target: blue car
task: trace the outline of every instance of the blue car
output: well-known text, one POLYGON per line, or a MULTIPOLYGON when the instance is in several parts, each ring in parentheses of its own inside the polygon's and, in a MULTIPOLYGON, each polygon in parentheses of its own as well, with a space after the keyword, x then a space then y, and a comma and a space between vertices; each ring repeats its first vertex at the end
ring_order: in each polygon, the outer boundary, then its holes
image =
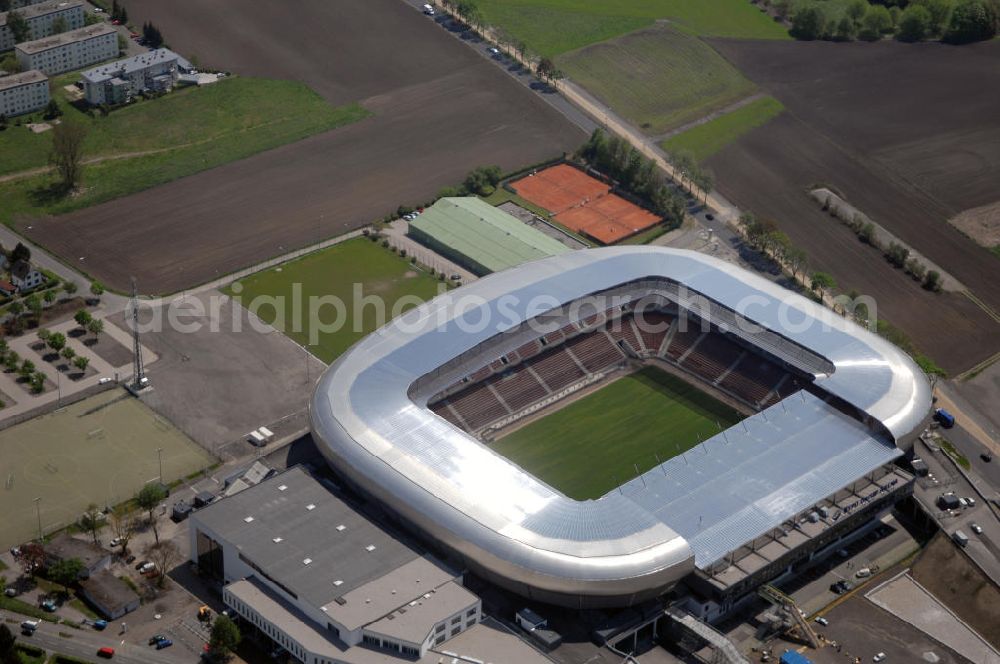
POLYGON ((103 620, 97 620, 92 623, 95 630, 102 631, 108 626, 107 621, 103 620))
POLYGON ((165 638, 163 638, 156 643, 156 649, 159 650, 172 646, 172 640, 165 638))
POLYGON ((41 608, 48 612, 55 612, 57 609, 57 605, 55 601, 51 599, 47 599, 41 603, 41 608))

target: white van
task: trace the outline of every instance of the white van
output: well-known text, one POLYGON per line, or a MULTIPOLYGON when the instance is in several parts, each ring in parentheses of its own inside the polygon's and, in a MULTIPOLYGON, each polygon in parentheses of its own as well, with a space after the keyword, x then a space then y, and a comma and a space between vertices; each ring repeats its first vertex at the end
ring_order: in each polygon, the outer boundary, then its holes
POLYGON ((422 4, 422 10, 425 15, 432 16, 436 13, 432 5, 428 4, 422 4))
POLYGON ((866 567, 859 569, 856 573, 856 578, 866 578, 871 576, 871 570, 866 567))

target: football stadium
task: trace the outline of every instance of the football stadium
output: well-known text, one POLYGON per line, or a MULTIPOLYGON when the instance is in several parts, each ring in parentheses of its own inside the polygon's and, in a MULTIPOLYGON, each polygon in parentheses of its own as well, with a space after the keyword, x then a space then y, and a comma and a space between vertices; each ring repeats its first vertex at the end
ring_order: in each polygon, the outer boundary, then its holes
POLYGON ((927 423, 932 402, 928 381, 914 362, 897 347, 811 301, 733 265, 702 254, 659 247, 637 246, 574 251, 498 272, 419 306, 362 340, 330 366, 317 385, 309 411, 315 442, 334 469, 357 490, 377 501, 432 544, 456 556, 486 580, 538 601, 578 608, 628 606, 665 594, 681 581, 704 602, 706 619, 721 615, 761 585, 790 571, 796 563, 831 550, 912 490, 912 477, 895 464, 927 423))

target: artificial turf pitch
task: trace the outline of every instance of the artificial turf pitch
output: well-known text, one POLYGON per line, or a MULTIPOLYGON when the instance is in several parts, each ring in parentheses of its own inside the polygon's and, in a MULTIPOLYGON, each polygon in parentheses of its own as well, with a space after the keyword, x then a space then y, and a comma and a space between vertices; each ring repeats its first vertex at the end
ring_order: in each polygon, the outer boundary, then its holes
POLYGON ((738 422, 743 417, 733 409, 678 378, 654 367, 646 367, 639 371, 619 379, 554 413, 514 431, 491 445, 492 449, 574 500, 596 499, 628 480, 658 464, 694 447, 701 441, 738 422))
POLYGON ((209 466, 213 457, 138 400, 122 390, 111 390, 6 429, 0 432, 0 502, 0 547, 8 547, 36 537, 39 525, 45 534, 76 522, 91 502, 101 508, 115 505, 131 498, 147 483, 159 477, 161 460, 163 481, 169 483, 209 466))

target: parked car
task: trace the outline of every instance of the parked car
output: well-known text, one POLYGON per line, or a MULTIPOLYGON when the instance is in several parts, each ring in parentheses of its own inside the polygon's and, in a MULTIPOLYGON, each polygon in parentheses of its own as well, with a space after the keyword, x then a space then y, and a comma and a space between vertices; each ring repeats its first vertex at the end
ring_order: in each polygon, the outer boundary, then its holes
POLYGON ((56 603, 54 599, 49 598, 45 600, 40 604, 41 608, 47 612, 55 612, 58 608, 56 603))
POLYGON ((988 462, 987 463, 992 461, 992 456, 989 452, 984 452, 980 454, 980 457, 984 462, 988 462))
POLYGON ((15 597, 17 596, 17 592, 16 588, 12 587, 7 587, 4 591, 5 596, 10 597, 15 597))
POLYGON ((113 657, 115 653, 114 649, 110 647, 101 647, 97 652, 97 656, 104 658, 109 659, 113 657))
POLYGON ((983 530, 981 526, 980 526, 976 523, 971 523, 970 528, 975 534, 980 535, 983 533, 983 530))
POLYGON ((160 650, 172 646, 172 640, 164 638, 159 641, 155 644, 155 649, 160 650))
POLYGON ((114 537, 109 543, 109 547, 112 548, 119 546, 121 543, 121 539, 117 537, 114 537))
POLYGON ((815 622, 823 626, 827 626, 829 625, 829 621, 825 618, 821 616, 816 618, 815 617, 815 622))
POLYGON ((112 20, 112 25, 119 26, 117 25, 121 25, 121 21, 117 19, 113 19, 115 20, 112 20))
POLYGON ((95 630, 102 631, 107 628, 108 624, 106 620, 101 619, 94 621, 93 620, 92 625, 95 630))
POLYGON ((489 47, 488 51, 492 57, 496 58, 500 57, 500 52, 498 48, 494 47, 489 47))
POLYGON ((139 572, 144 575, 149 574, 155 571, 156 567, 155 563, 151 562, 146 562, 139 568, 139 572))
POLYGON ((131 554, 125 559, 125 564, 131 564, 136 560, 136 556, 131 554))
POLYGON ((103 9, 99 7, 95 7, 93 11, 95 12, 93 13, 104 13, 104 11, 103 9))
POLYGON ((134 565, 134 567, 137 571, 141 571, 144 566, 148 564, 148 561, 144 560, 140 561, 134 565))
POLYGON ((166 636, 158 634, 151 637, 148 642, 148 645, 153 646, 160 642, 160 641, 167 640, 166 636))
POLYGON ((430 16, 434 16, 435 12, 434 8, 429 4, 423 4, 422 9, 424 14, 430 16))
POLYGON ((886 656, 884 652, 880 652, 874 656, 873 657, 873 662, 881 662, 886 659, 886 656))

